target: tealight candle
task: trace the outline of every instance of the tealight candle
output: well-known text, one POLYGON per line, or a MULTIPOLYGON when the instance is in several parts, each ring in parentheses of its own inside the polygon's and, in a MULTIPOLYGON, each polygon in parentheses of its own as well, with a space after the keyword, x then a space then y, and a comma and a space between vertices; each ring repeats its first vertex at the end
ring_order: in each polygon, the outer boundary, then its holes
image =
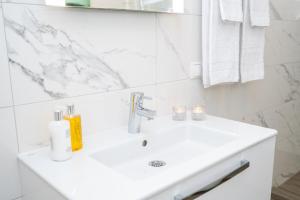
POLYGON ((182 121, 186 120, 186 107, 184 106, 173 106, 172 111, 173 109, 172 118, 173 120, 178 121, 182 121))
POLYGON ((197 121, 204 120, 205 118, 205 112, 202 106, 198 105, 196 105, 192 107, 192 113, 191 111, 192 119, 197 121))

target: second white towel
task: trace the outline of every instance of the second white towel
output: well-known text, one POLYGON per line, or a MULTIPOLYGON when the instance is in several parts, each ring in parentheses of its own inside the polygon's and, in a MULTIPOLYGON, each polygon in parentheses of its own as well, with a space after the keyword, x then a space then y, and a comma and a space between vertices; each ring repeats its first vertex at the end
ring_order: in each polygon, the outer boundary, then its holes
MULTIPOLYGON (((264 55, 265 33, 265 27, 261 27, 257 25, 264 24, 268 25, 268 17, 261 17, 257 16, 257 12, 259 5, 259 3, 253 4, 253 2, 257 0, 244 0, 243 6, 244 20, 242 27, 241 40, 241 47, 240 66, 241 82, 245 82, 262 79, 264 78, 264 55), (255 18, 259 19, 258 21, 254 20, 255 18), (252 26, 253 22, 256 26, 252 26), (252 7, 250 7, 251 2, 252 2, 252 7)), ((265 1, 268 2, 268 0, 258 0, 261 2, 265 1)))
POLYGON ((243 19, 242 0, 219 0, 220 5, 220 9, 221 17, 223 21, 238 22, 242 22, 243 20, 243 19))
POLYGON ((265 27, 270 25, 269 6, 269 0, 247 0, 249 1, 250 17, 251 25, 254 26, 258 26, 265 27))

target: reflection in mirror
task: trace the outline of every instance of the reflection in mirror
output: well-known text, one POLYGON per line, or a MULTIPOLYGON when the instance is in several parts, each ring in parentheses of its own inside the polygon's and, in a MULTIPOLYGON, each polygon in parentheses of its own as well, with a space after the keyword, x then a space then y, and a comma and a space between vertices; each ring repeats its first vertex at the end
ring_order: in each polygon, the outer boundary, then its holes
POLYGON ((179 13, 184 13, 184 0, 46 0, 46 5, 53 6, 68 7, 75 6, 79 7, 77 6, 88 8, 96 8, 109 9, 128 10, 141 11, 156 12, 179 13))

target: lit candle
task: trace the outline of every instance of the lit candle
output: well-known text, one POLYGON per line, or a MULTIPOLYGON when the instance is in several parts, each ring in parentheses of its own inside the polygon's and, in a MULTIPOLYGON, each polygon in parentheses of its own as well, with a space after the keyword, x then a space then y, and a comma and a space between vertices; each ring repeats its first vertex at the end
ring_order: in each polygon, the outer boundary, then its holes
POLYGON ((205 118, 205 112, 202 106, 196 105, 197 106, 193 106, 192 109, 192 119, 197 121, 204 120, 205 118))
POLYGON ((173 106, 173 112, 172 116, 173 120, 179 121, 183 121, 186 120, 186 107, 184 106, 173 106))

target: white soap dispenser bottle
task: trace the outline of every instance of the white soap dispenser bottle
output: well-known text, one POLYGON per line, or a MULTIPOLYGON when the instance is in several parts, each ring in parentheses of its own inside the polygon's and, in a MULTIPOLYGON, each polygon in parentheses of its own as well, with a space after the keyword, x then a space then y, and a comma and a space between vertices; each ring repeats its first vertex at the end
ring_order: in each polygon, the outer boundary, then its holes
POLYGON ((54 121, 49 122, 49 128, 51 136, 51 156, 52 160, 57 161, 65 161, 71 158, 72 156, 71 141, 70 134, 70 130, 68 121, 64 120, 63 117, 63 111, 61 110, 55 110, 54 115, 54 121))

